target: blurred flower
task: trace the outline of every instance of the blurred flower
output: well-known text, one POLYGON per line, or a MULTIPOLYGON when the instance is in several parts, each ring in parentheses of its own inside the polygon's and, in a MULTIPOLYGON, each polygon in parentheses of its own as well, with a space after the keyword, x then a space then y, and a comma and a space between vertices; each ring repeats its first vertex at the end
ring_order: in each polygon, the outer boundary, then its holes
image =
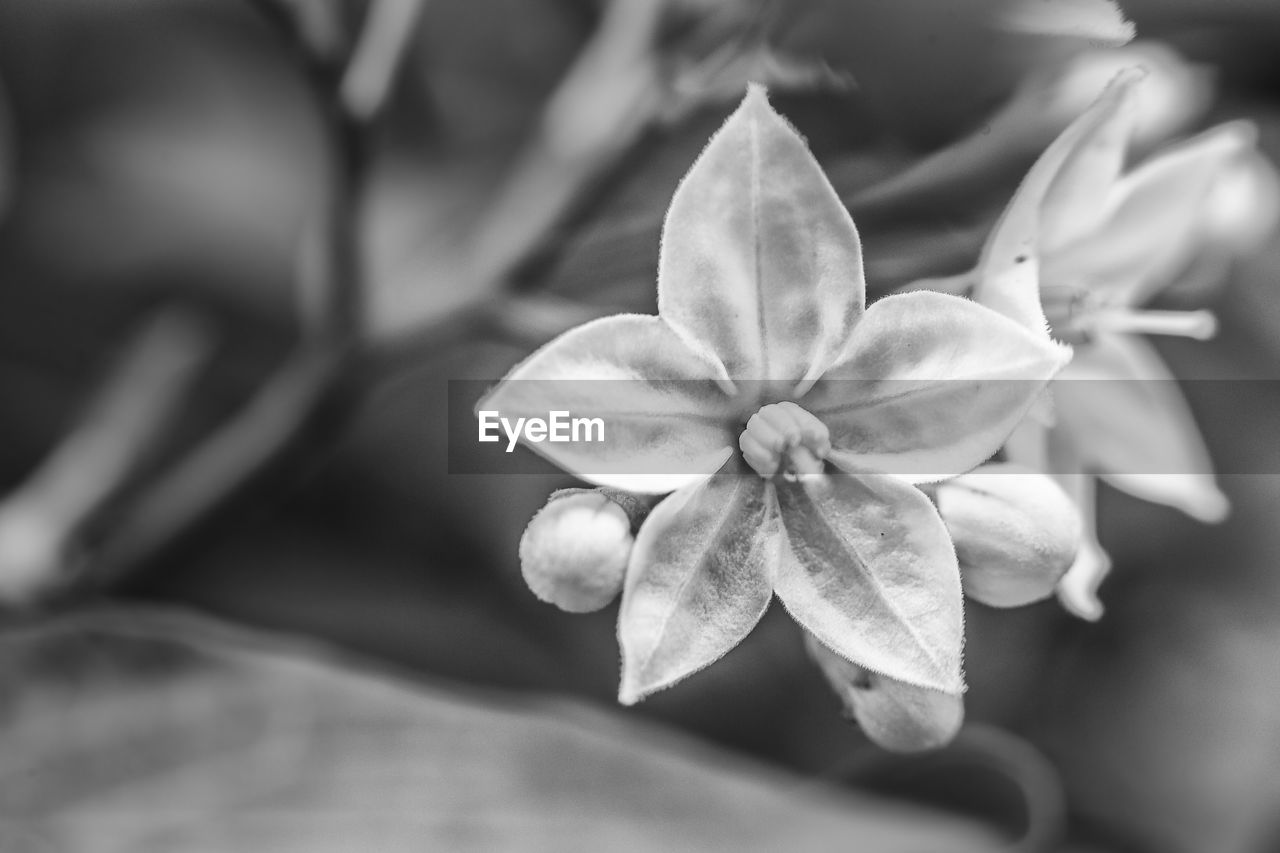
POLYGON ((1259 152, 1249 149, 1225 166, 1203 206, 1202 239, 1208 250, 1220 249, 1229 254, 1246 254, 1257 249, 1274 234, 1280 218, 1280 179, 1274 166, 1259 152))
POLYGON ((1144 148, 1164 141, 1185 130, 1207 110, 1213 96, 1214 78, 1210 67, 1188 62, 1172 48, 1160 42, 1141 41, 1118 48, 1085 50, 1060 63, 1027 76, 998 118, 1014 127, 1037 130, 1041 146, 1048 143, 1094 103, 1100 93, 1112 80, 1134 68, 1142 68, 1143 83, 1132 95, 1129 143, 1136 148, 1144 148))
POLYGON ((1078 510, 1064 491, 1049 477, 1022 466, 992 463, 936 486, 936 503, 956 548, 964 592, 968 597, 994 607, 1018 607, 1051 596, 1059 580, 1074 561, 1080 543, 1081 527, 1078 510))
POLYGON ((959 695, 907 684, 871 671, 852 663, 829 649, 807 632, 805 638, 806 650, 841 701, 846 715, 856 720, 867 736, 884 748, 899 752, 913 752, 941 747, 951 741, 964 721, 964 703, 959 695))
POLYGON ((1000 178, 1012 161, 1031 157, 1045 148, 1095 100, 1102 88, 1121 71, 1141 66, 1147 79, 1134 95, 1132 143, 1141 147, 1160 142, 1190 125, 1206 110, 1212 96, 1213 80, 1208 68, 1189 63, 1168 46, 1155 42, 1139 42, 1121 47, 1079 50, 1028 73, 1008 100, 972 134, 941 149, 903 171, 866 189, 850 202, 855 213, 921 205, 938 196, 1000 178))
POLYGON ((961 691, 962 602, 954 549, 935 508, 912 483, 962 474, 993 455, 1067 356, 1068 350, 971 301, 939 293, 897 294, 866 308, 860 242, 853 223, 802 140, 754 87, 686 176, 669 209, 661 248, 658 316, 621 315, 597 320, 566 333, 518 365, 479 407, 521 417, 558 410, 590 413, 607 423, 608 442, 531 443, 530 447, 587 481, 653 493, 680 489, 658 505, 639 530, 628 566, 618 629, 624 658, 620 700, 630 704, 714 662, 747 636, 776 592, 795 619, 841 657, 909 684, 955 693, 961 691))
POLYGON ((1061 588, 1064 603, 1077 614, 1097 618, 1101 607, 1092 593, 1109 564, 1093 533, 1093 486, 1078 475, 1095 472, 1131 495, 1177 507, 1203 522, 1221 520, 1229 505, 1213 480, 1211 460, 1171 373, 1140 334, 1163 334, 1205 339, 1217 326, 1208 311, 1146 311, 1137 307, 1174 282, 1206 244, 1222 233, 1224 222, 1274 217, 1274 184, 1257 183, 1249 194, 1232 189, 1240 168, 1256 168, 1253 127, 1243 122, 1226 123, 1163 151, 1129 172, 1123 171, 1144 74, 1135 68, 1117 76, 1095 104, 1051 145, 1032 168, 988 240, 975 271, 952 280, 921 283, 971 293, 975 300, 1076 347, 1075 357, 1052 387, 1057 410, 1024 423, 1009 445, 1009 458, 1058 475, 1079 503, 1086 522, 1086 542, 1061 588), (1241 210, 1242 204, 1256 205, 1253 217, 1241 210))

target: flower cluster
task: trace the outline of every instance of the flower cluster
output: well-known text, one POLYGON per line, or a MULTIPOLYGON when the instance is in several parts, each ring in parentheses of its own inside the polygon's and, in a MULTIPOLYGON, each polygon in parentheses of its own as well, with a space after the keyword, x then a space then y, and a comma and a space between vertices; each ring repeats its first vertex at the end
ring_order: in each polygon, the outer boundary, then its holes
POLYGON ((573 329, 532 354, 491 391, 479 407, 525 417, 554 410, 588 411, 608 423, 608 442, 536 443, 528 446, 599 489, 557 493, 530 525, 520 548, 526 578, 537 596, 572 611, 599 609, 621 592, 618 633, 623 665, 620 700, 629 705, 714 663, 750 633, 775 595, 804 632, 810 654, 869 736, 891 749, 923 748, 947 742, 962 722, 963 596, 1004 608, 1061 594, 1070 608, 1093 614, 1101 551, 1094 540, 1086 473, 1099 472, 1126 489, 1210 520, 1226 509, 1184 405, 1168 383, 1071 383, 1077 377, 1165 378, 1161 364, 1136 334, 1203 334, 1212 318, 1136 308, 1186 270, 1199 242, 1221 240, 1232 204, 1224 177, 1250 154, 1251 130, 1235 124, 1215 129, 1124 171, 1141 73, 1125 71, 1049 146, 1016 193, 971 272, 927 281, 867 304, 860 239, 849 214, 796 131, 752 88, 689 172, 670 203, 660 253, 657 316, 610 316, 573 329), (1162 475, 1132 467, 1127 425, 1113 407, 1147 406, 1176 437, 1162 475), (1111 399, 1153 388, 1164 389, 1158 399, 1111 399))
MULTIPOLYGON (((1008 445, 1008 459, 1051 473, 1075 499, 1085 523, 1080 551, 1058 590, 1064 605, 1079 616, 1096 619, 1103 610, 1096 591, 1111 564, 1094 533, 1095 476, 1137 497, 1175 507, 1202 522, 1224 519, 1230 504, 1215 482, 1210 458, 1172 374, 1143 336, 1159 335, 1206 339, 1216 333, 1216 318, 1207 310, 1149 310, 1140 306, 1199 272, 1196 261, 1248 248, 1275 225, 1275 185, 1270 166, 1255 152, 1255 129, 1247 122, 1228 122, 1169 147, 1128 170, 1124 169, 1133 134, 1160 121, 1160 108, 1142 97, 1153 76, 1142 67, 1129 67, 1112 79, 1099 98, 1048 147, 1029 173, 988 240, 977 268, 948 282, 925 283, 956 289, 1051 339, 1071 343, 1075 356, 1051 387, 1052 404, 1017 428, 1008 445)), ((1155 66, 1172 79, 1186 78, 1184 71, 1155 66)))

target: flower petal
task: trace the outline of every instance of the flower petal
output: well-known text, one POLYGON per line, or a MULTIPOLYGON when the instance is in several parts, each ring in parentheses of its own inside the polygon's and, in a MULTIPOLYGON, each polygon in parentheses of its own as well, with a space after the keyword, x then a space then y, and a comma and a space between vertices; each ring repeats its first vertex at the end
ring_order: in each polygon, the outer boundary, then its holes
POLYGON ((777 530, 776 507, 764 481, 753 474, 744 475, 731 465, 702 483, 685 488, 659 503, 640 529, 630 559, 619 617, 618 634, 624 660, 619 700, 629 705, 715 662, 745 638, 759 620, 771 600, 773 573, 781 543, 777 530))
POLYGON ((1040 302, 1038 269, 1044 242, 1054 238, 1045 228, 1061 228, 1073 220, 1091 222, 1090 218, 1081 219, 1085 207, 1097 205, 1107 184, 1115 178, 1117 145, 1127 131, 1126 115, 1133 85, 1142 77, 1140 71, 1130 70, 1118 75, 1089 110, 1064 130, 1033 165, 994 228, 978 263, 978 283, 973 299, 1038 332, 1048 329, 1040 302), (1051 198, 1050 212, 1042 221, 1042 212, 1051 198))
POLYGON ((917 482, 965 473, 993 455, 1027 412, 1046 383, 1068 359, 1071 351, 991 310, 959 297, 921 291, 885 297, 869 307, 840 363, 827 372, 801 404, 827 425, 834 450, 830 458, 836 463, 896 474, 917 482))
POLYGON ((907 684, 867 670, 847 660, 824 646, 810 634, 805 633, 805 649, 821 670, 844 707, 845 714, 854 718, 869 738, 885 749, 900 752, 914 752, 941 747, 953 739, 964 720, 963 698, 958 695, 907 684))
POLYGON ((1111 559, 1098 540, 1096 526, 1096 477, 1078 470, 1072 471, 1062 452, 1056 453, 1058 466, 1064 470, 1054 477, 1068 494, 1079 509, 1082 523, 1082 534, 1079 549, 1071 566, 1059 581, 1057 591, 1058 599, 1068 611, 1080 618, 1095 622, 1103 615, 1104 607, 1098 595, 1099 588, 1112 569, 1111 559))
POLYGON ((1090 345, 1077 348, 1076 357, 1052 387, 1058 403, 1059 428, 1070 433, 1087 469, 1100 473, 1110 484, 1139 498, 1178 508, 1195 518, 1208 522, 1220 521, 1229 510, 1229 502, 1215 484, 1211 458, 1175 379, 1149 343, 1135 336, 1101 335, 1090 345))
POLYGON ((963 639, 962 594, 956 556, 945 527, 925 494, 893 477, 868 473, 853 475, 838 471, 776 484, 777 494, 787 545, 778 568, 775 591, 793 617, 826 646, 853 663, 908 684, 957 694, 964 689, 960 668, 963 639))
POLYGON ((1231 122, 1212 129, 1176 147, 1164 151, 1121 179, 1114 189, 1102 223, 1088 236, 1063 247, 1045 267, 1044 280, 1083 281, 1112 292, 1112 299, 1127 304, 1141 304, 1173 280, 1201 247, 1200 236, 1212 191, 1231 166, 1253 146, 1257 130, 1247 122, 1231 122))
POLYGON ((1135 25, 1126 19, 1119 5, 1111 0, 1059 0, 1050 4, 1039 0, 1016 0, 1002 5, 995 16, 999 26, 1010 31, 1044 37, 1066 37, 1079 39, 1093 46, 1118 47, 1132 40, 1135 34, 1135 25))
POLYGON ((657 316, 621 315, 595 320, 561 335, 521 363, 479 403, 476 410, 495 412, 513 422, 518 417, 547 419, 551 412, 566 412, 575 417, 598 418, 603 422, 603 441, 523 442, 575 476, 593 483, 647 493, 670 491, 715 472, 731 454, 736 438, 727 425, 735 419, 736 407, 722 387, 716 365, 695 354, 673 330, 657 316))
POLYGON ((719 359, 732 378, 769 379, 797 382, 814 379, 833 359, 862 312, 865 296, 860 241, 850 216, 798 133, 769 106, 762 88, 752 87, 742 104, 710 142, 675 193, 664 225, 659 274, 659 313, 698 349, 719 359))

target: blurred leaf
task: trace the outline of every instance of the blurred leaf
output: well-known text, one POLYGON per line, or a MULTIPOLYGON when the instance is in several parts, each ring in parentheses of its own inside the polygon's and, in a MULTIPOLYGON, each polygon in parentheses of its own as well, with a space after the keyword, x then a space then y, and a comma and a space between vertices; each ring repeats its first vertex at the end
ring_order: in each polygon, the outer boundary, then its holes
POLYGON ((7 849, 125 851, 296 850, 310 852, 362 850, 828 850, 847 841, 862 851, 995 850, 994 841, 973 825, 913 809, 824 790, 665 733, 568 703, 462 696, 336 667, 315 654, 175 613, 98 612, 39 627, 10 630, 0 649, 7 699, 0 717, 0 839, 7 849))
MULTIPOLYGON (((323 158, 314 107, 288 58, 243 9, 200 9, 189 3, 137 5, 129 14, 70 14, 57 27, 61 63, 55 73, 40 74, 39 58, 17 54, 12 83, 29 155, 24 159, 24 214, 13 222, 15 237, 38 270, 97 288, 114 281, 137 287, 169 274, 189 288, 210 283, 239 303, 283 313, 290 307, 289 283, 307 213, 323 194, 323 158)), ((28 23, 20 14, 8 35, 14 40, 38 35, 39 13, 28 23)))

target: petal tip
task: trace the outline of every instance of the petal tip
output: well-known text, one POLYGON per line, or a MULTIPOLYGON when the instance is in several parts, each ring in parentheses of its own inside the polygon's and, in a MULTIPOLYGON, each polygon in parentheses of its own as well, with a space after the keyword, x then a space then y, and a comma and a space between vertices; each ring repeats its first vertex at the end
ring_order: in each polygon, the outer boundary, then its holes
POLYGON ((758 121, 763 119, 776 121, 781 118, 770 103, 767 89, 763 84, 748 81, 745 94, 739 106, 735 112, 735 116, 742 116, 751 121, 758 121))
POLYGON ((1197 496, 1193 501, 1189 501, 1184 507, 1186 513, 1197 520, 1207 524, 1219 524, 1226 520, 1231 512, 1231 500, 1216 487, 1197 496))
POLYGON ((1121 69, 1116 73, 1109 84, 1109 88, 1118 93, 1129 89, 1152 74, 1146 66, 1138 64, 1121 69))
POLYGON ((619 704, 629 707, 637 704, 653 691, 647 690, 639 683, 639 679, 630 673, 628 667, 624 664, 622 676, 617 696, 619 704))
POLYGON ((1080 619, 1091 622, 1100 621, 1105 612, 1105 608, 1096 596, 1091 596, 1086 599, 1068 598, 1063 598, 1063 604, 1068 611, 1080 619))
POLYGON ((746 93, 743 100, 743 104, 762 105, 769 108, 767 87, 763 84, 753 81, 748 81, 746 88, 746 93))

